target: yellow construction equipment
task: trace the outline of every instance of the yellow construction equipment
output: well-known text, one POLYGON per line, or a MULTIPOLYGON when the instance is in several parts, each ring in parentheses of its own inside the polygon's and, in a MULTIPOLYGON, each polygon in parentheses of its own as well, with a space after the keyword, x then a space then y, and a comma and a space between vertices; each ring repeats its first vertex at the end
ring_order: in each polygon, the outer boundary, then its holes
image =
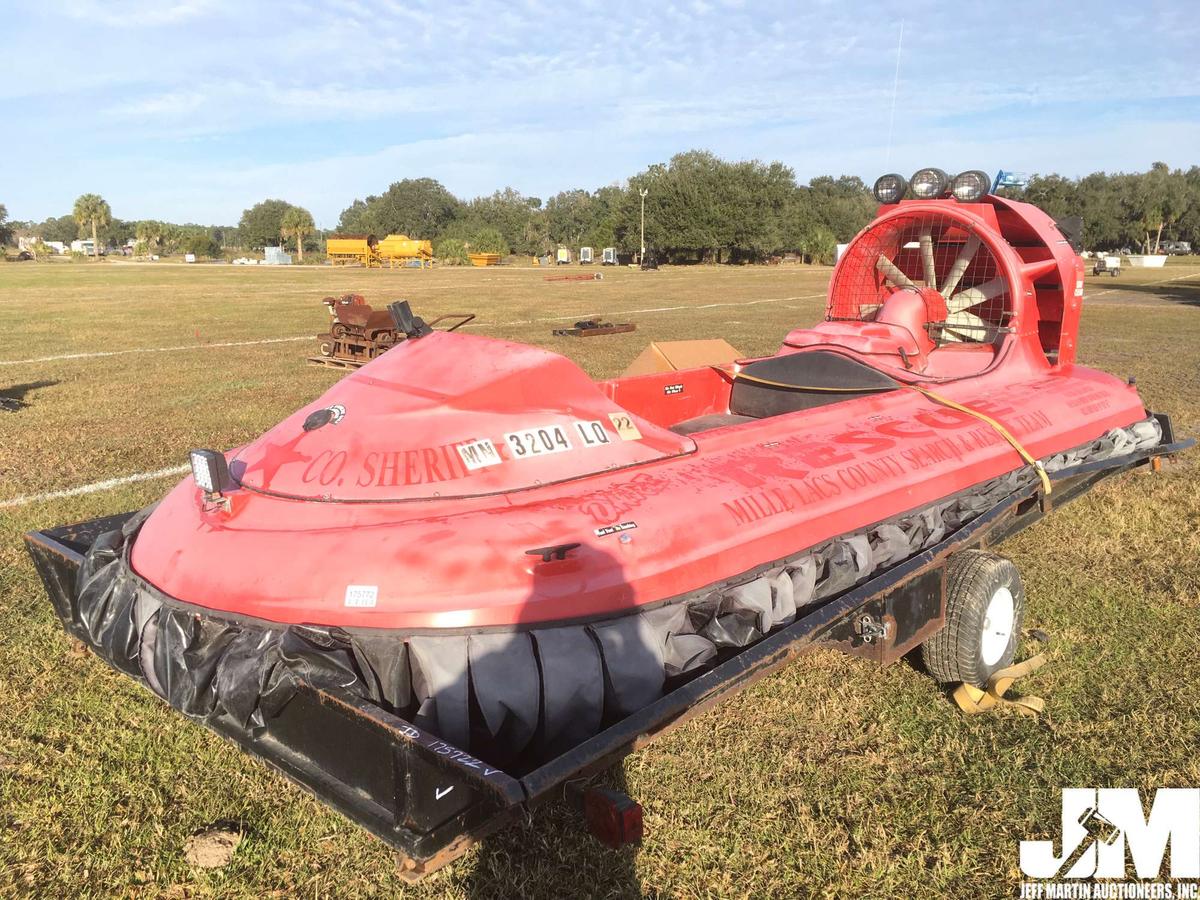
POLYGON ((405 235, 390 234, 377 244, 375 249, 382 263, 389 266, 406 265, 415 260, 423 267, 427 265, 432 265, 433 259, 433 250, 431 241, 412 239, 405 235))
POLYGON ((372 267, 380 265, 380 258, 377 252, 378 240, 373 234, 365 235, 333 235, 326 240, 326 253, 328 261, 334 265, 361 265, 365 267, 372 267))
POLYGON ((472 265, 478 267, 493 266, 498 265, 501 257, 499 253, 469 253, 468 256, 472 265))

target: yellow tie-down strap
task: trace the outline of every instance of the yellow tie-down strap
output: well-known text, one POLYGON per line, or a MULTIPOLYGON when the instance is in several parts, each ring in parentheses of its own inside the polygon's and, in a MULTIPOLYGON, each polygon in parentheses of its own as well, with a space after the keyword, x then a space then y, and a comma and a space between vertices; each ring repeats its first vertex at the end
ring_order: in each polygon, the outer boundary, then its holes
POLYGON ((968 715, 980 714, 998 707, 1010 708, 1026 716, 1037 716, 1044 710, 1045 702, 1041 697, 1025 696, 1010 700, 1004 696, 1015 681, 1040 669, 1047 661, 1046 653, 1042 652, 1022 662, 996 671, 989 679, 985 688, 981 689, 973 685, 962 683, 954 690, 953 697, 960 709, 968 715))
POLYGON ((801 385, 786 382, 782 382, 751 375, 744 372, 734 372, 719 366, 709 366, 730 380, 738 380, 766 386, 802 392, 847 393, 859 394, 891 392, 901 386, 898 382, 893 386, 850 387, 801 385))
POLYGON ((938 403, 969 415, 987 424, 1012 446, 1025 462, 1033 468, 1041 482, 1044 495, 1049 496, 1052 492, 1052 484, 1048 474, 1040 461, 1036 459, 1004 425, 988 415, 916 385, 911 384, 907 386, 938 403))

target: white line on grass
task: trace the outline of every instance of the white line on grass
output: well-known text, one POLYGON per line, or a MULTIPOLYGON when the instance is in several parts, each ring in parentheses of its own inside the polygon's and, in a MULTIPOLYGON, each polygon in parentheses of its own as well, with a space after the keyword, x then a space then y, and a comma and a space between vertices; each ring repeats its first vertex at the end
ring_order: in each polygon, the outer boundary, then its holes
POLYGON ((189 466, 183 465, 149 472, 137 473, 68 489, 32 495, 24 495, 0 501, 0 508, 14 507, 33 503, 100 492, 126 484, 181 474, 189 471, 189 466))
MULTIPOLYGON (((1184 280, 1197 277, 1200 277, 1200 271, 1186 275, 1176 276, 1130 285, 1130 288, 1160 284, 1184 280)), ((1111 293, 1130 289, 1121 287, 1114 287, 1097 292, 1088 294, 1084 299, 1091 299, 1111 293)))
MULTIPOLYGON (((222 342, 153 348, 132 348, 119 350, 72 353, 16 360, 0 360, 0 366, 107 357, 130 354, 175 352, 315 340, 312 335, 242 341, 222 342)), ((812 299, 826 296, 822 293, 806 295, 744 301, 648 308, 602 312, 590 312, 507 322, 469 322, 469 327, 489 326, 494 327, 518 326, 546 322, 575 320, 590 316, 603 316, 666 312, 693 309, 700 310, 724 307, 754 306, 760 304, 812 299)))
POLYGON ((130 354, 171 352, 233 347, 313 340, 312 334, 302 336, 275 338, 230 342, 223 342, 152 348, 133 348, 109 351, 99 351, 56 355, 18 360, 0 360, 0 365, 14 365, 89 358, 108 357, 130 354))
POLYGON ((816 294, 762 299, 747 301, 726 302, 705 304, 690 304, 677 306, 619 310, 604 312, 590 312, 505 322, 473 322, 463 327, 475 327, 486 326, 501 327, 580 319, 589 316, 602 316, 665 312, 685 310, 700 310, 727 307, 739 307, 820 298, 827 296, 823 292, 816 294))

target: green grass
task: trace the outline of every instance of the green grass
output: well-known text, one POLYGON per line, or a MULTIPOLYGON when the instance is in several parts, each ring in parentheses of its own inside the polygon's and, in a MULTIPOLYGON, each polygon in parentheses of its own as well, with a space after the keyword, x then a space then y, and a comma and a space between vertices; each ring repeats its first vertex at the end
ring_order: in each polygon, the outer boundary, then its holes
MULTIPOLYGON (((827 650, 812 654, 633 756, 611 777, 646 807, 647 839, 638 853, 606 852, 579 831, 569 810, 551 805, 413 889, 402 885, 385 846, 73 646, 60 631, 19 540, 24 531, 140 507, 166 491, 170 478, 89 495, 0 509, 0 895, 556 897, 561 896, 1011 896, 1018 882, 1017 841, 1055 834, 1060 786, 1196 786, 1200 775, 1194 744, 1200 713, 1200 671, 1195 664, 1200 606, 1200 468, 1184 459, 1157 476, 1135 475, 1108 484, 1005 545, 1025 576, 1034 624, 1053 634, 1052 662, 1023 687, 1048 699, 1041 720, 1001 715, 964 719, 937 686, 904 662, 884 671, 827 650), (217 872, 191 871, 183 859, 184 840, 198 828, 228 818, 242 822, 248 835, 229 867, 217 872)), ((789 268, 618 270, 596 283, 546 283, 538 269, 394 271, 25 263, 0 266, 0 360, 177 346, 195 349, 0 365, 0 397, 23 384, 28 409, 0 416, 0 501, 178 464, 190 446, 232 446, 254 436, 334 382, 338 373, 302 365, 315 340, 205 349, 207 343, 313 335, 326 325, 321 296, 359 290, 373 303, 407 297, 423 315, 474 310, 480 333, 528 341, 567 353, 596 378, 617 374, 649 340, 723 336, 746 354, 771 353, 787 329, 819 318, 828 269, 789 268), (636 333, 586 340, 550 337, 550 328, 596 314, 638 322, 636 333)), ((1136 378, 1150 407, 1171 412, 1183 433, 1200 431, 1200 265, 1174 259, 1168 269, 1089 279, 1081 345, 1082 361, 1136 378)))

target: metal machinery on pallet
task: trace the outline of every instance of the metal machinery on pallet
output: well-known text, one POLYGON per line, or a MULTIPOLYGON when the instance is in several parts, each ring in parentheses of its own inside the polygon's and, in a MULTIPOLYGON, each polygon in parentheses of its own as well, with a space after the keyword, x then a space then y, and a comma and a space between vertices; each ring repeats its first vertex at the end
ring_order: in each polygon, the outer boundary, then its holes
MULTIPOLYGON (((359 294, 346 294, 339 297, 326 297, 321 301, 328 309, 331 317, 330 332, 316 336, 320 342, 320 355, 308 358, 309 363, 323 367, 348 369, 360 367, 393 347, 405 335, 398 327, 392 308, 376 310, 359 294)), ((446 330, 453 331, 475 318, 474 314, 450 314, 436 319, 429 323, 431 328, 446 320, 454 320, 454 324, 446 330)))

